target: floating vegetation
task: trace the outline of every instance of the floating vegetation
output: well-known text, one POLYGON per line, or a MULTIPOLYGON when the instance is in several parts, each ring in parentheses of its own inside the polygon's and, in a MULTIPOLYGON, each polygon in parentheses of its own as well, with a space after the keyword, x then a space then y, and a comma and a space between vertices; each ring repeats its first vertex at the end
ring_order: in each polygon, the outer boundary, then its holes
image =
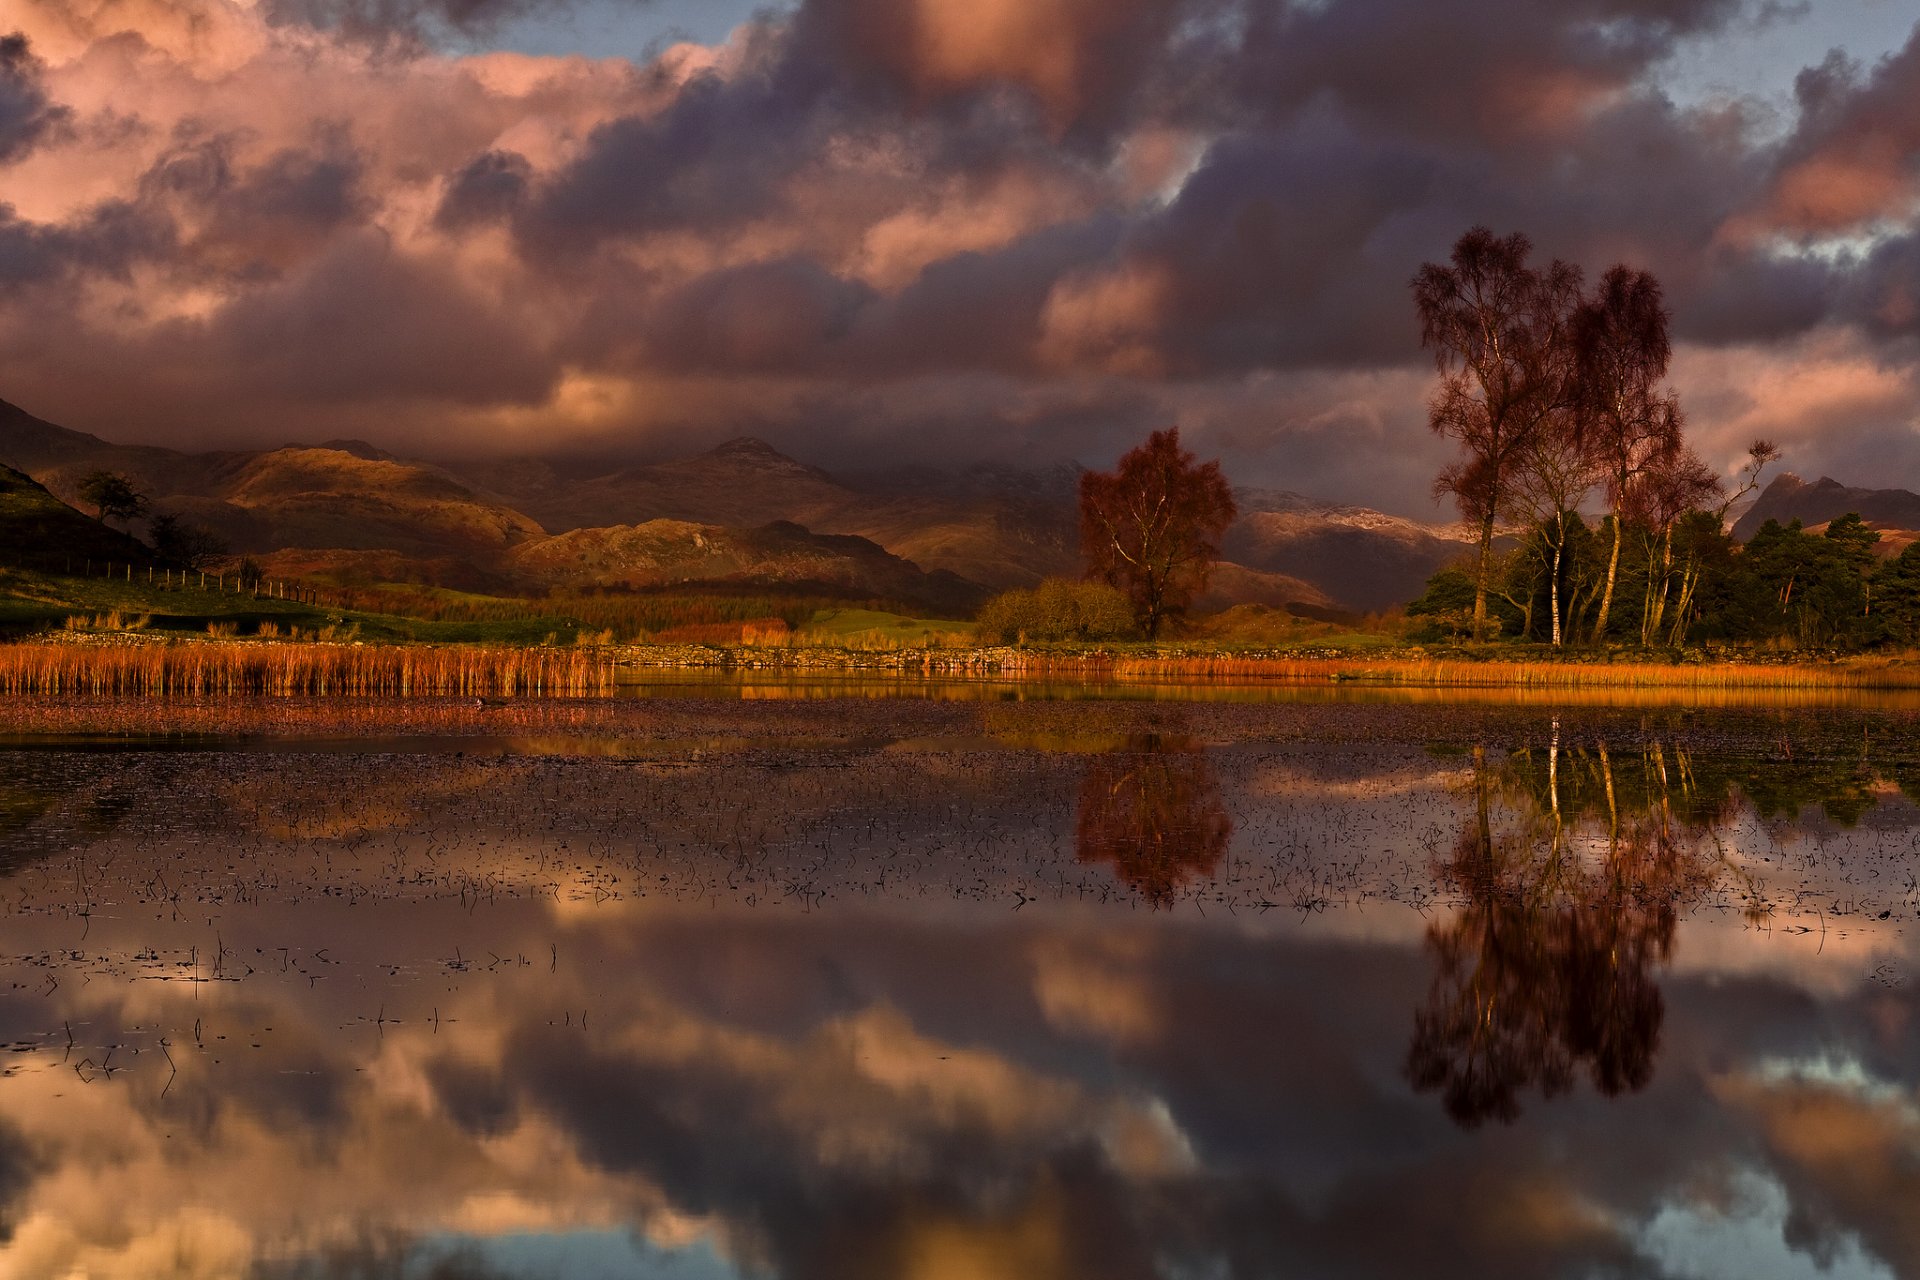
POLYGON ((613 692, 613 665, 602 652, 589 648, 379 646, 332 643, 256 643, 215 641, 196 643, 110 645, 29 643, 0 647, 0 693, 18 696, 160 697, 201 695, 394 697, 595 696, 613 692))

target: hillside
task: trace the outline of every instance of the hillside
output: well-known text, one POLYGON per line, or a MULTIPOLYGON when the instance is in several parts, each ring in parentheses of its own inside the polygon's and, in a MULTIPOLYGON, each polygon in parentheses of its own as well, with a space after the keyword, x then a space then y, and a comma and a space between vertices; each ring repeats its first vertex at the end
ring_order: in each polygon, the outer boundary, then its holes
POLYGON ((5 401, 0 401, 0 461, 28 474, 65 501, 76 501, 80 480, 96 470, 111 470, 128 476, 147 495, 213 494, 258 454, 249 451, 193 453, 160 447, 120 445, 46 422, 5 401))
MULTIPOLYGON (((0 456, 63 495, 94 469, 126 473, 152 500, 154 511, 177 513, 278 573, 356 583, 402 580, 477 590, 709 581, 818 582, 919 601, 961 601, 1080 569, 1075 497, 1080 468, 977 466, 959 471, 899 470, 835 476, 745 436, 688 457, 639 465, 604 467, 539 458, 441 464, 400 458, 364 440, 207 454, 116 444, 53 425, 0 402, 0 456)), ((1470 548, 1452 528, 1270 491, 1241 490, 1242 519, 1228 533, 1209 608, 1241 603, 1356 612, 1387 609, 1417 596, 1428 574, 1470 548)))
POLYGON ((660 518, 638 525, 575 530, 520 544, 510 551, 504 565, 524 586, 599 587, 643 587, 721 581, 831 589, 853 595, 907 602, 963 613, 978 605, 984 593, 975 585, 947 573, 929 573, 862 537, 818 535, 790 522, 774 522, 750 531, 660 518))
POLYGON ((545 529, 517 510, 486 500, 435 469, 326 447, 290 447, 261 454, 233 475, 213 503, 194 504, 175 498, 156 500, 158 507, 183 507, 232 539, 236 549, 264 551, 288 547, 395 550, 415 554, 463 554, 485 563, 520 542, 545 536, 545 529))
POLYGON ((814 527, 821 517, 856 503, 859 496, 822 471, 781 454, 763 441, 743 436, 693 456, 617 470, 608 474, 570 479, 550 465, 514 463, 462 464, 457 472, 480 488, 526 512, 554 531, 635 524, 661 519, 708 525, 754 527, 778 520, 814 527))
POLYGON ((100 573, 107 562, 143 566, 153 563, 152 551, 136 540, 67 505, 26 474, 0 464, 0 568, 83 574, 89 560, 100 573))
POLYGON ((1223 541, 1223 552, 1228 559, 1256 570, 1295 577, 1315 586, 1343 607, 1360 611, 1383 611, 1418 597, 1433 572, 1473 551, 1472 537, 1456 526, 1428 524, 1361 508, 1320 503, 1293 493, 1242 489, 1235 494, 1243 513, 1223 541))

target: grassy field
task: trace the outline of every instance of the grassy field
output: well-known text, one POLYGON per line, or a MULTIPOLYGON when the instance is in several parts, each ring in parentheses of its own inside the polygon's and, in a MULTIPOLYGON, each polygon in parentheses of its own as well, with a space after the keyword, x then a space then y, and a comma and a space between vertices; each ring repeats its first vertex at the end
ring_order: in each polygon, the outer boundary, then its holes
POLYGON ((211 625, 250 637, 266 623, 284 637, 296 628, 309 636, 332 626, 338 632, 354 629, 363 641, 501 645, 645 642, 660 636, 669 642, 738 643, 742 630, 786 634, 805 643, 925 644, 962 642, 972 634, 969 622, 911 617, 868 602, 833 601, 810 591, 786 595, 762 589, 625 592, 533 598, 501 596, 409 584, 351 590, 319 588, 316 604, 246 591, 200 584, 200 576, 149 583, 143 570, 127 577, 75 577, 0 568, 0 638, 69 629, 68 619, 96 620, 119 614, 120 624, 94 629, 119 630, 130 620, 144 618, 143 632, 169 636, 207 633, 211 625))
POLYGON ((615 667, 857 670, 1029 680, 1133 680, 1451 689, 1871 690, 1920 688, 1920 655, 1879 653, 1845 656, 1747 652, 1669 654, 1598 650, 1549 651, 1507 643, 1429 651, 1408 646, 1390 622, 1361 631, 1277 615, 1199 620, 1184 637, 1156 643, 990 647, 976 643, 970 624, 803 596, 697 591, 523 600, 417 586, 358 593, 359 608, 301 601, 200 585, 200 579, 77 578, 16 570, 0 572, 0 636, 26 642, 1 648, 14 692, 390 692, 603 691, 615 667), (405 658, 410 651, 457 656, 405 658), (33 643, 52 632, 60 644, 33 643), (668 626, 637 629, 640 619, 668 626))
POLYGON ((67 577, 33 572, 0 570, 0 635, 18 636, 39 632, 66 629, 68 618, 101 618, 118 613, 122 619, 148 618, 147 628, 160 632, 205 634, 210 624, 232 625, 244 633, 254 633, 262 622, 272 623, 284 633, 296 627, 315 632, 331 623, 337 615, 325 609, 288 600, 197 586, 173 588, 148 584, 144 579, 67 577))

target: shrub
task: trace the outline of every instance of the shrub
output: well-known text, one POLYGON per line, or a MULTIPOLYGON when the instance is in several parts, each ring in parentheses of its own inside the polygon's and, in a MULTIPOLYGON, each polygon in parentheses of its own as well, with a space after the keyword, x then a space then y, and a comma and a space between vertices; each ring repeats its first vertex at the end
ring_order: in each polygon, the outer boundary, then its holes
POLYGON ((978 638, 989 643, 1017 643, 1051 641, 1094 641, 1126 638, 1138 634, 1131 605, 1125 593, 1104 583, 1052 578, 1031 589, 1015 589, 991 598, 982 608, 976 626, 978 638))

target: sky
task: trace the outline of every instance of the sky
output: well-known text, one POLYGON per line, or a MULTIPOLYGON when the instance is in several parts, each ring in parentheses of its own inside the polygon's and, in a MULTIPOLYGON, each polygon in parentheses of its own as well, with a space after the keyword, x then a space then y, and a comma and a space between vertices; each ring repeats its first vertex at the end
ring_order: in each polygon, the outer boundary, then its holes
POLYGON ((1430 485, 1448 450, 1425 425, 1433 366, 1420 348, 1407 281, 1472 225, 1517 232, 1595 277, 1620 260, 1659 275, 1674 313, 1674 379, 1702 455, 1729 471, 1755 436, 1775 438, 1798 474, 1920 489, 1920 25, 1903 0, 792 0, 0 0, 0 396, 45 418, 112 438, 200 448, 360 437, 419 456, 671 456, 749 433, 829 468, 1110 460, 1165 425, 1239 481, 1434 518, 1430 485))

